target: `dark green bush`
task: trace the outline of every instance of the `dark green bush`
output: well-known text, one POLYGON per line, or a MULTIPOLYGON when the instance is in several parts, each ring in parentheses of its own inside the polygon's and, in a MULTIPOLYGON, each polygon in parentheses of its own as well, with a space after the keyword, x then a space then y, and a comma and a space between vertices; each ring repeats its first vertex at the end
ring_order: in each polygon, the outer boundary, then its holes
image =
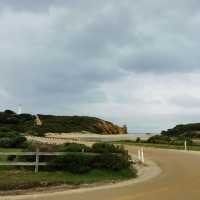
POLYGON ((183 137, 183 136, 176 137, 172 137, 165 135, 161 134, 163 135, 157 135, 150 137, 147 141, 148 143, 159 144, 165 144, 172 145, 183 146, 186 139, 187 142, 187 145, 193 145, 193 141, 191 139, 183 137))
MULTIPOLYGON (((26 152, 36 152, 37 147, 38 148, 40 152, 55 152, 59 151, 59 146, 55 145, 46 144, 40 143, 30 142, 32 143, 28 143, 27 147, 23 150, 26 152)), ((23 161, 34 162, 35 160, 35 156, 20 156, 19 158, 18 156, 18 161, 23 161)), ((54 156, 48 156, 42 155, 44 156, 40 156, 40 162, 49 162, 56 157, 54 156)))
POLYGON ((4 111, 5 114, 9 114, 13 115, 17 113, 13 112, 15 111, 9 110, 8 109, 4 111))
POLYGON ((0 147, 5 147, 6 149, 6 147, 10 148, 23 147, 26 141, 26 139, 24 135, 18 132, 8 132, 4 130, 5 131, 0 132, 0 147))
POLYGON ((99 169, 110 170, 115 171, 129 168, 131 167, 131 163, 130 158, 125 150, 122 146, 116 146, 112 144, 102 143, 95 143, 92 147, 92 148, 85 146, 87 145, 71 143, 73 144, 66 144, 62 147, 62 151, 66 152, 70 152, 70 154, 67 154, 63 156, 59 156, 52 160, 51 160, 50 164, 51 166, 51 170, 64 170, 69 171, 73 173, 84 173, 89 171, 92 169, 99 169), (98 155, 94 154, 85 154, 84 152, 89 152, 98 153, 98 155), (83 153, 81 149, 85 149, 83 153))
POLYGON ((63 145, 60 149, 60 151, 65 152, 91 152, 91 148, 83 144, 73 143, 67 143, 63 145))
POLYGON ((112 144, 106 143, 96 143, 92 145, 92 152, 97 153, 123 153, 121 154, 125 153, 125 151, 123 147, 124 146, 117 146, 112 144))
POLYGON ((176 137, 193 138, 200 138, 200 123, 193 123, 189 124, 181 124, 177 125, 173 128, 161 132, 162 135, 166 135, 172 137, 176 137))
POLYGON ((7 160, 10 161, 14 161, 18 158, 17 157, 16 155, 9 155, 8 157, 7 155, 7 160))
POLYGON ((115 171, 130 168, 132 163, 128 158, 122 155, 112 154, 105 154, 105 153, 98 155, 84 155, 84 153, 74 153, 70 154, 67 154, 63 156, 59 156, 54 160, 51 163, 51 169, 68 171, 74 173, 85 173, 91 170, 92 169, 101 169, 115 171))
POLYGON ((93 168, 102 169, 117 171, 119 170, 126 169, 131 167, 131 163, 132 163, 129 159, 129 157, 127 157, 121 154, 121 155, 116 154, 104 153, 99 155, 98 155, 94 157, 91 163, 91 165, 93 168))
MULTIPOLYGON (((130 168, 132 163, 127 153, 124 148, 119 146, 115 146, 111 144, 101 143, 97 143, 92 146, 92 148, 87 146, 83 144, 72 143, 68 143, 60 146, 45 144, 33 143, 29 143, 28 147, 24 150, 27 152, 35 152, 38 147, 40 152, 66 152, 66 154, 61 156, 40 156, 40 162, 46 162, 50 164, 48 166, 40 167, 40 170, 48 170, 50 171, 61 170, 79 174, 87 172, 94 169, 99 169, 115 171, 126 169, 130 168)), ((17 157, 18 161, 22 161, 35 162, 35 156, 21 156, 17 157)), ((10 157, 9 160, 16 159, 15 157, 10 157)), ((27 166, 26 169, 30 169, 27 166)))
POLYGON ((30 130, 25 133, 27 135, 39 137, 45 137, 45 133, 34 131, 36 130, 30 130))
POLYGON ((159 144, 169 144, 172 140, 169 136, 163 135, 157 135, 150 137, 147 141, 148 143, 159 144))
POLYGON ((52 164, 53 164, 52 169, 68 171, 72 173, 85 173, 91 170, 91 164, 90 164, 92 160, 92 156, 85 155, 81 153, 76 154, 74 153, 70 154, 67 154, 63 156, 59 156, 54 160, 52 164))
POLYGON ((137 137, 136 139, 136 143, 140 143, 142 141, 140 137, 137 137))

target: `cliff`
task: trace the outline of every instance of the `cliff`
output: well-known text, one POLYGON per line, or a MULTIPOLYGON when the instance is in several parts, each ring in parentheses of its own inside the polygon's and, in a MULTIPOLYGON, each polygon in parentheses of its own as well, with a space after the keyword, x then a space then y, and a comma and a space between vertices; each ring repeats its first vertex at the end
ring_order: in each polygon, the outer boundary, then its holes
POLYGON ((63 133, 78 132, 87 131, 92 133, 103 134, 127 134, 127 126, 121 127, 119 126, 107 121, 98 118, 85 116, 65 116, 43 115, 39 115, 35 116, 30 114, 22 114, 18 115, 12 111, 7 110, 0 113, 0 128, 4 128, 25 133, 37 133, 41 134, 50 132, 53 133, 63 133))
POLYGON ((126 126, 120 127, 116 125, 114 125, 111 123, 103 120, 99 120, 95 125, 97 129, 98 129, 104 133, 109 134, 127 134, 127 128, 126 126))

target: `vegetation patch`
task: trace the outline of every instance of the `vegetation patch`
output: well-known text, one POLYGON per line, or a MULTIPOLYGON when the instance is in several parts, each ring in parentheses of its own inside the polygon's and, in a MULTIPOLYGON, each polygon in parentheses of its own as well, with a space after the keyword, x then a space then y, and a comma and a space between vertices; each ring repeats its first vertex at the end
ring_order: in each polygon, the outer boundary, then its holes
POLYGON ((188 124, 181 124, 177 125, 173 128, 161 132, 161 135, 165 135, 171 137, 176 137, 193 138, 200 138, 200 123, 192 123, 188 124))
MULTIPOLYGON (((66 184, 68 185, 75 186, 87 183, 87 184, 99 182, 109 182, 123 180, 136 177, 137 176, 137 172, 133 165, 130 157, 125 149, 121 146, 103 143, 95 144, 91 147, 82 144, 72 143, 56 146, 57 145, 37 144, 32 143, 28 145, 25 149, 10 149, 1 148, 0 151, 8 152, 10 151, 17 152, 16 151, 34 152, 38 146, 42 152, 54 152, 59 151, 66 152, 66 154, 59 156, 40 156, 40 162, 48 162, 49 166, 39 166, 39 173, 35 173, 33 167, 27 166, 28 167, 14 166, 2 166, 0 169, 0 190, 3 191, 27 189, 38 187, 54 186, 66 184)), ((35 156, 18 156, 14 158, 6 157, 0 157, 1 161, 16 161, 35 162, 35 156)))
MULTIPOLYGON (((140 139, 139 141, 129 140, 124 140, 115 142, 113 143, 118 144, 131 145, 138 146, 149 147, 165 149, 172 149, 183 150, 185 149, 184 142, 183 140, 174 142, 170 144, 171 143, 157 141, 157 143, 152 143, 149 141, 142 140, 140 139)), ((190 150, 196 151, 200 151, 200 143, 198 142, 192 142, 192 144, 187 145, 187 149, 190 150)))
POLYGON ((36 173, 29 171, 23 171, 19 170, 13 171, 1 171, 0 176, 0 191, 7 191, 12 190, 27 189, 39 187, 55 186, 65 184, 69 185, 76 186, 83 184, 88 184, 104 182, 108 182, 124 180, 136 177, 136 173, 134 170, 130 169, 125 169, 123 170, 118 171, 98 170, 93 170, 87 173, 83 174, 76 174, 68 172, 60 171, 50 172, 46 172, 44 171, 36 173))
POLYGON ((0 128, 0 147, 11 148, 24 147, 26 145, 26 141, 27 141, 25 136, 19 132, 13 131, 9 130, 11 129, 4 128, 0 128))
POLYGON ((86 132, 102 134, 127 134, 127 127, 120 127, 112 123, 98 118, 86 116, 65 116, 43 115, 39 115, 35 116, 30 114, 19 114, 19 115, 14 112, 10 110, 5 111, 0 113, 0 127, 10 129, 11 131, 15 131, 24 133, 36 136, 44 136, 45 133, 60 133, 81 132, 86 131, 86 132), (40 125, 36 124, 38 119, 40 120, 40 125))

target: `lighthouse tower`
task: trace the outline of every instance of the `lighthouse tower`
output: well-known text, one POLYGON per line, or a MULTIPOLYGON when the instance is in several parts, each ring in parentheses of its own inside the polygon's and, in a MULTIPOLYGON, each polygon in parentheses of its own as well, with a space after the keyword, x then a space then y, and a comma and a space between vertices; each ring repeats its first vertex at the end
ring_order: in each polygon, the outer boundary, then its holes
POLYGON ((23 106, 19 105, 17 113, 18 115, 22 114, 22 107, 23 106))

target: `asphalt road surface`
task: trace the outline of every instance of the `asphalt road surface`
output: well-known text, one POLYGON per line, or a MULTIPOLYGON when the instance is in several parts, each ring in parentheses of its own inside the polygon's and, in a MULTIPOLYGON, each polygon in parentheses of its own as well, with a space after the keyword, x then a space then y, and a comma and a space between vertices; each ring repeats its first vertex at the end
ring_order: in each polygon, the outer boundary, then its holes
MULTIPOLYGON (((41 200, 200 200, 200 153, 185 153, 177 151, 154 149, 145 149, 145 156, 158 164, 162 170, 162 173, 156 177, 147 181, 123 187, 109 189, 95 190, 70 194, 53 194, 45 196, 35 196, 22 199, 33 200, 34 199, 41 200)), ((132 153, 136 153, 136 149, 133 147, 129 147, 129 151, 132 153)))

